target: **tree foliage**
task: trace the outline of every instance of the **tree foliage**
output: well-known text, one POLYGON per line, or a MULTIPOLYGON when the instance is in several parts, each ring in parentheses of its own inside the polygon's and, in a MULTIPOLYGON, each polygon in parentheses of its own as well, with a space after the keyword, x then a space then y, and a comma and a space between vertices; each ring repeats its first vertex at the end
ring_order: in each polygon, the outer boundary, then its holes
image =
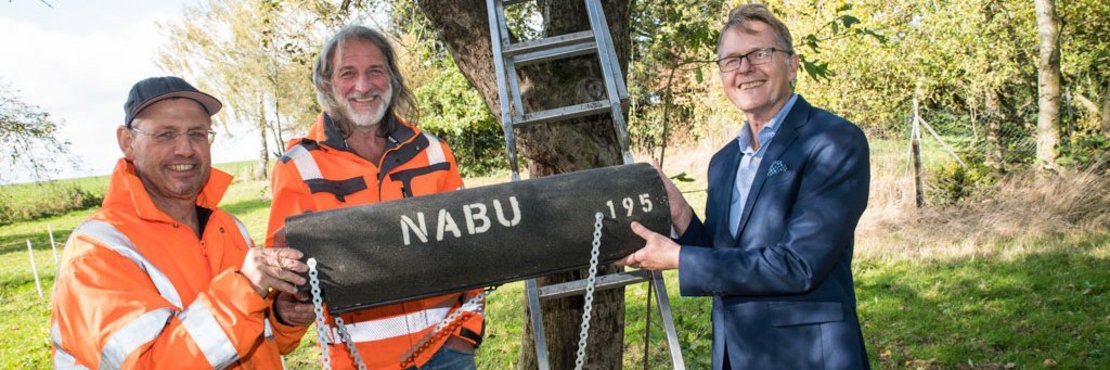
POLYGON ((249 125, 258 135, 261 146, 258 173, 264 176, 269 156, 269 145, 273 145, 275 154, 280 155, 284 145, 281 141, 283 131, 310 124, 318 112, 310 79, 312 64, 325 32, 321 14, 326 8, 312 7, 317 2, 256 0, 229 2, 211 0, 202 3, 186 6, 182 22, 162 25, 170 33, 170 42, 161 52, 158 62, 162 67, 173 72, 193 76, 200 89, 209 91, 224 102, 228 115, 220 122, 224 125, 249 125), (268 136, 275 142, 268 143, 268 136))
POLYGON ((57 164, 68 161, 69 142, 55 137, 61 123, 52 119, 49 113, 34 105, 28 104, 6 82, 0 81, 0 157, 8 170, 0 172, 0 183, 18 179, 28 179, 15 172, 29 172, 29 179, 43 179, 52 171, 57 170, 57 164), (66 160, 59 161, 60 157, 66 160))
MULTIPOLYGON (((917 1, 840 1, 785 2, 769 4, 790 28, 806 68, 828 74, 800 73, 795 90, 817 105, 848 118, 866 128, 872 136, 893 138, 907 135, 915 95, 922 104, 922 116, 966 154, 981 158, 995 152, 999 161, 1014 167, 1030 164, 1035 157, 1035 132, 1037 112, 1036 69, 1038 43, 1033 2, 1021 0, 917 1)), ((635 98, 631 129, 644 149, 661 146, 660 134, 666 117, 675 142, 693 142, 705 137, 725 137, 733 135, 742 117, 721 94, 713 65, 690 64, 671 75, 672 67, 686 60, 713 59, 717 31, 729 8, 739 2, 699 2, 695 5, 644 1, 633 9, 634 43, 646 39, 635 51, 628 79, 635 98)), ((1109 44, 1105 37, 1110 18, 1110 5, 1096 0, 1080 0, 1060 3, 1062 65, 1064 100, 1061 110, 1062 163, 1082 164, 1105 156, 1105 119, 1110 108, 1109 44)))

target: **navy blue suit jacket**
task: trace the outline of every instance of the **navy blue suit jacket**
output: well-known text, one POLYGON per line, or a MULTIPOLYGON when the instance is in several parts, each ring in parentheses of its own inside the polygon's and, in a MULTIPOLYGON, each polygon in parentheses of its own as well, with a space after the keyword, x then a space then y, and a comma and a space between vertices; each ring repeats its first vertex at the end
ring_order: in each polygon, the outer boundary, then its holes
POLYGON ((759 167, 742 214, 737 239, 729 233, 729 207, 741 153, 734 139, 712 157, 708 171, 708 194, 705 223, 695 217, 678 241, 682 246, 678 271, 682 296, 713 296, 713 368, 720 369, 726 364, 735 369, 863 369, 869 366, 857 315, 851 268, 855 227, 867 203, 870 177, 868 144, 862 130, 847 120, 812 106, 799 96, 769 145, 759 167))

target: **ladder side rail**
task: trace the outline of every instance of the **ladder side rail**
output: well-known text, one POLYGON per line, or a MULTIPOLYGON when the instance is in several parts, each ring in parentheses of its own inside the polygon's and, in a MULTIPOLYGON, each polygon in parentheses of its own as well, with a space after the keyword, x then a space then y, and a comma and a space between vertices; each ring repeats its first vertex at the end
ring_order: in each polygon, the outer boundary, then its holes
POLYGON ((654 284, 657 293, 656 296, 657 303, 667 340, 668 346, 672 360, 674 370, 684 370, 685 367, 677 332, 672 315, 668 294, 662 272, 651 272, 652 278, 650 284, 654 284))
POLYGON ((615 55, 608 32, 609 29, 602 9, 599 0, 585 0, 589 20, 597 42, 599 60, 611 109, 614 126, 625 164, 635 163, 631 154, 627 128, 624 119, 619 95, 616 89, 615 79, 624 79, 619 68, 614 68, 614 63, 609 62, 615 55), (605 39, 610 40, 607 44, 605 39))
POLYGON ((503 11, 502 1, 498 0, 487 0, 487 12, 490 23, 491 45, 497 82, 502 124, 504 132, 509 163, 513 181, 520 181, 512 116, 509 105, 509 98, 504 90, 506 85, 505 66, 505 61, 502 55, 502 47, 507 43, 507 37, 501 33, 503 23, 503 19, 500 15, 503 11))
MULTIPOLYGON (((504 55, 504 49, 512 45, 505 17, 505 6, 502 1, 498 1, 498 6, 495 14, 501 37, 502 49, 494 58, 503 58, 504 72, 507 78, 509 92, 514 109, 510 110, 510 116, 514 121, 524 114, 524 109, 521 96, 519 77, 516 64, 513 57, 504 55)), ((519 179, 518 171, 515 178, 519 179)), ((506 87, 503 83, 500 87, 506 87)))
POLYGON ((530 316, 530 322, 533 330, 534 344, 536 356, 536 361, 538 366, 538 370, 550 370, 549 356, 544 328, 542 318, 542 311, 539 294, 539 290, 536 279, 528 279, 526 282, 526 293, 530 316))

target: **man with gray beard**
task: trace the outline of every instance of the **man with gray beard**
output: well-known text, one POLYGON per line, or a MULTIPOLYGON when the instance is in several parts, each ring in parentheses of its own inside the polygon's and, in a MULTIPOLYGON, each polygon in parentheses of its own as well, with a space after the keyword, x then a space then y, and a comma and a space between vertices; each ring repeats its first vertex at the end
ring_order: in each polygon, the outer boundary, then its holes
MULTIPOLYGON (((266 243, 268 247, 283 247, 285 218, 293 215, 456 190, 464 186, 454 156, 447 144, 416 127, 418 114, 413 96, 399 73, 393 48, 380 32, 361 26, 350 26, 341 30, 325 44, 316 62, 313 77, 318 101, 325 110, 305 137, 289 141, 286 153, 274 167, 272 178, 273 199, 266 243)), ((453 313, 460 310, 467 298, 480 294, 479 290, 436 296, 339 315, 368 369, 475 369, 474 353, 484 334, 484 319, 480 312, 461 312, 460 319, 445 326, 443 332, 433 333, 434 328, 453 313), (431 338, 424 347, 412 348, 426 338, 431 338)), ((276 335, 283 354, 293 350, 315 317, 313 307, 305 295, 280 294, 275 301, 276 335)), ((333 327, 327 329, 333 369, 355 368, 359 366, 333 327)), ((332 326, 336 321, 325 312, 325 321, 332 326)))

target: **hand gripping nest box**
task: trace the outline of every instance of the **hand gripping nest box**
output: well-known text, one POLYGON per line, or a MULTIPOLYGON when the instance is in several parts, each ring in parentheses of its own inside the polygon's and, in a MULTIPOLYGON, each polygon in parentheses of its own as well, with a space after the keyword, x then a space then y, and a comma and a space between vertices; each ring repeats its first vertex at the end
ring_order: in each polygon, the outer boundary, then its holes
POLYGON ((596 213, 603 213, 599 263, 610 263, 642 248, 645 243, 629 229, 630 221, 636 221, 657 232, 667 235, 670 229, 669 203, 659 173, 648 164, 634 164, 580 171, 559 175, 294 216, 287 219, 287 243, 316 260, 322 294, 330 314, 336 314, 436 295, 501 284, 589 266, 596 213))

